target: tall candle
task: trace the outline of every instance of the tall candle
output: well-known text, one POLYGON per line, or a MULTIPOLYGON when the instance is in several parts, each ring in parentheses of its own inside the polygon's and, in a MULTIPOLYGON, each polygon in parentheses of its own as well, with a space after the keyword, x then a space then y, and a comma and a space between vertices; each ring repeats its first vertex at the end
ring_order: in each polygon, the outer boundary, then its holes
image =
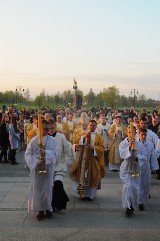
MULTIPOLYGON (((131 141, 134 141, 134 135, 133 122, 130 122, 130 129, 131 141)), ((134 150, 135 150, 135 143, 132 143, 131 149, 134 150)))
POLYGON ((38 124, 39 138, 39 144, 42 144, 42 125, 41 118, 41 114, 38 114, 38 124))

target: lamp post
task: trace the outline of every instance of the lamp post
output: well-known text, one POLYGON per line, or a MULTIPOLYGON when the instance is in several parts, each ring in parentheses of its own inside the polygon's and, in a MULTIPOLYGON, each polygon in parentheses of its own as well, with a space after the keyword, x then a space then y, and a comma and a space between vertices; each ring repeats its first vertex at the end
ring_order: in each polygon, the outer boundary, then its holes
POLYGON ((138 89, 131 89, 131 90, 130 94, 133 95, 134 101, 134 106, 135 108, 136 98, 138 95, 138 89))
POLYGON ((74 107, 77 108, 77 93, 78 85, 77 87, 77 82, 74 78, 73 90, 74 88, 74 107))
POLYGON ((22 97, 21 99, 23 92, 24 94, 24 90, 23 86, 16 86, 16 104, 18 104, 20 105, 20 109, 21 111, 21 106, 22 102, 21 104, 22 101, 22 97), (19 102, 20 103, 18 103, 18 102, 19 102))

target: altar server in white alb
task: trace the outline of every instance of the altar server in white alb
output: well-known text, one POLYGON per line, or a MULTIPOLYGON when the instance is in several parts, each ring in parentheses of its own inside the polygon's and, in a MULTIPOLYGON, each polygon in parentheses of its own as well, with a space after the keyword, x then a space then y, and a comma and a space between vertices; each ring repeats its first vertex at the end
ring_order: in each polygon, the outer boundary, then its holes
POLYGON ((143 145, 143 150, 142 148, 143 153, 147 156, 147 161, 143 160, 139 163, 140 165, 140 189, 139 206, 139 210, 143 211, 144 209, 144 203, 145 205, 148 201, 149 196, 150 192, 151 178, 151 170, 153 174, 156 174, 156 169, 157 171, 159 167, 158 165, 156 151, 152 142, 148 140, 147 139, 147 132, 148 134, 147 128, 140 127, 139 130, 139 140, 143 145))
MULTIPOLYGON (((33 137, 27 147, 25 154, 25 160, 31 172, 30 175, 30 188, 28 202, 28 211, 38 211, 37 220, 39 221, 46 216, 47 218, 51 218, 53 209, 51 204, 52 202, 52 189, 54 170, 54 164, 57 158, 58 153, 56 140, 52 137, 48 135, 50 125, 48 121, 42 119, 42 128, 38 127, 39 131, 39 135, 33 137), (40 150, 39 142, 40 144, 42 140, 43 146, 40 150), (44 169, 44 173, 40 173, 42 169, 44 169), (39 158, 43 156, 45 158, 39 158), (41 128, 41 135, 40 133, 41 128)), ((40 126, 39 121, 38 124, 40 126)))
POLYGON ((70 142, 68 141, 64 135, 65 134, 58 133, 56 130, 56 124, 54 119, 52 118, 48 119, 50 126, 49 135, 54 137, 57 143, 58 147, 58 156, 55 163, 54 173, 53 184, 53 196, 52 203, 53 211, 59 211, 63 209, 66 209, 67 203, 69 200, 69 199, 64 189, 63 184, 64 179, 67 169, 67 162, 72 162, 73 160, 73 155, 71 151, 72 150, 72 146, 70 142))
POLYGON ((123 185, 122 192, 122 207, 126 210, 124 214, 128 217, 130 217, 133 213, 135 206, 138 206, 139 202, 140 184, 140 168, 139 163, 142 162, 147 162, 147 154, 142 152, 143 146, 143 144, 137 140, 134 139, 136 131, 136 129, 132 124, 132 129, 129 125, 128 128, 128 137, 123 140, 120 144, 119 146, 120 156, 124 161, 122 163, 120 167, 120 177, 123 185))
MULTIPOLYGON (((148 129, 147 129, 147 133, 146 140, 148 140, 152 142, 154 146, 157 158, 157 162, 159 162, 158 159, 159 161, 160 155, 160 139, 158 137, 152 130, 148 129)), ((139 124, 139 129, 140 127, 143 128, 147 128, 147 120, 145 117, 141 117, 139 124)), ((158 175, 157 179, 159 179, 160 171, 160 170, 157 170, 157 177, 158 175)), ((139 130, 137 130, 136 138, 139 139, 139 130)))

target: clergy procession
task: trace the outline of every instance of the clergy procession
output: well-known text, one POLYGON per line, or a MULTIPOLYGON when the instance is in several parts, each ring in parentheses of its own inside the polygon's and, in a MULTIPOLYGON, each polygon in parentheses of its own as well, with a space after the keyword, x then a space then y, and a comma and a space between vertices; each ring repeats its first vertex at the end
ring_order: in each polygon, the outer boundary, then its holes
POLYGON ((76 186, 76 198, 83 202, 90 204, 98 197, 98 191, 103 188, 102 179, 107 178, 106 171, 107 169, 111 176, 118 172, 122 187, 122 205, 125 217, 131 217, 136 209, 140 212, 147 210, 147 206, 151 197, 151 191, 152 177, 156 178, 157 184, 160 179, 160 114, 156 109, 151 112, 147 112, 144 108, 141 113, 133 108, 120 110, 116 109, 96 107, 90 110, 83 108, 79 109, 68 107, 58 107, 54 110, 47 107, 44 107, 39 110, 35 110, 26 107, 23 111, 18 111, 14 106, 10 106, 5 111, 1 110, 0 121, 0 163, 17 166, 19 164, 16 158, 17 152, 24 152, 25 163, 25 167, 30 173, 30 180, 28 198, 28 212, 36 212, 36 220, 40 221, 46 218, 50 219, 55 212, 59 212, 66 209, 69 201, 69 198, 64 187, 66 173, 76 186), (70 170, 67 169, 68 162, 72 164, 70 170))

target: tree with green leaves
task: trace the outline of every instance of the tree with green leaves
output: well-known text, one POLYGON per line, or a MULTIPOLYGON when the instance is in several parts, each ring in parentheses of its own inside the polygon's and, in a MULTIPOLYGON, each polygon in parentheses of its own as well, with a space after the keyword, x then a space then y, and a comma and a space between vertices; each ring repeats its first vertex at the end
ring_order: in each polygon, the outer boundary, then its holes
POLYGON ((86 100, 89 106, 90 105, 94 105, 96 97, 95 93, 93 92, 92 87, 89 92, 86 96, 86 100))
POLYGON ((118 107, 119 105, 119 96, 120 98, 119 93, 119 89, 115 87, 117 86, 112 86, 110 87, 109 87, 103 91, 105 95, 104 95, 106 99, 107 105, 112 108, 118 107))

